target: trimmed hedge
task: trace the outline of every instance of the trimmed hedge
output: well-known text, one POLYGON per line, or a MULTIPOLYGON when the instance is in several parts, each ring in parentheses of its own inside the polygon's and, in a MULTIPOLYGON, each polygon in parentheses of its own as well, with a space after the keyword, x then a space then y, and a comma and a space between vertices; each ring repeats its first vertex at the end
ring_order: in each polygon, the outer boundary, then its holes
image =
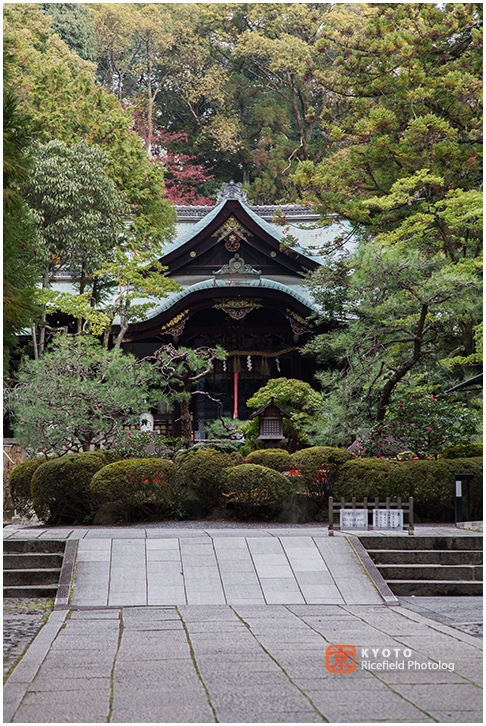
POLYGON ((245 463, 260 465, 273 470, 280 472, 291 468, 292 464, 291 456, 288 451, 281 449, 263 449, 261 450, 256 450, 248 454, 245 460, 245 463))
POLYGON ((43 463, 36 470, 32 479, 32 499, 34 510, 39 518, 50 524, 82 522, 84 518, 91 510, 90 484, 93 475, 108 463, 103 452, 87 452, 85 453, 66 455, 43 463))
POLYGON ((241 460, 240 454, 233 452, 227 453, 207 447, 193 448, 177 456, 176 463, 178 481, 182 487, 191 489, 208 510, 224 503, 223 494, 225 490, 225 482, 224 473, 227 468, 233 466, 241 460))
POLYGON ((10 473, 9 482, 10 493, 16 512, 21 516, 27 515, 33 511, 31 484, 33 476, 38 467, 48 460, 44 457, 40 457, 35 459, 30 459, 15 466, 10 473))
POLYGON ((165 459, 147 458, 145 459, 125 460, 114 462, 102 468, 92 478, 90 488, 93 501, 99 505, 110 503, 116 504, 116 514, 120 517, 134 516, 139 517, 151 513, 163 516, 169 515, 179 502, 179 494, 176 484, 175 467, 172 461, 165 459))
POLYGON ((292 467, 302 475, 305 488, 308 495, 321 506, 327 506, 328 496, 333 492, 338 476, 339 471, 349 460, 354 459, 353 454, 341 448, 316 446, 294 452, 291 457, 292 467))
POLYGON ((483 457, 483 443, 468 443, 466 444, 462 444, 446 447, 441 458, 451 459, 464 458, 469 458, 478 456, 483 457))
POLYGON ((336 496, 355 497, 360 501, 366 495, 370 500, 378 496, 381 502, 387 496, 406 499, 410 496, 414 496, 414 505, 427 507, 430 515, 453 508, 454 499, 454 476, 458 473, 470 473, 474 475, 470 487, 471 502, 473 519, 482 519, 482 457, 473 457, 466 459, 450 459, 398 461, 372 458, 349 461, 340 470, 338 483, 334 488, 332 494, 336 496))
POLYGON ((262 506, 276 502, 281 502, 289 499, 294 490, 294 485, 288 478, 279 472, 256 464, 245 463, 227 469, 226 474, 227 491, 224 496, 243 505, 262 506))

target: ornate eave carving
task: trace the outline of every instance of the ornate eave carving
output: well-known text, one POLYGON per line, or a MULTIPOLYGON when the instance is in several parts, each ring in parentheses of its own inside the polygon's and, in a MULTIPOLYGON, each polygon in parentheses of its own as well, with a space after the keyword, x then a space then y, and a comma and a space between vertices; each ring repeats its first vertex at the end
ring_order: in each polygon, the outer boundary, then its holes
POLYGON ((218 276, 246 276, 257 277, 261 275, 261 270, 256 270, 250 265, 245 263, 245 260, 236 252, 234 256, 229 260, 228 264, 224 265, 217 271, 213 271, 213 275, 218 276))
POLYGON ((235 320, 241 320, 249 313, 255 309, 262 307, 260 298, 223 298, 215 301, 213 308, 221 310, 235 320))

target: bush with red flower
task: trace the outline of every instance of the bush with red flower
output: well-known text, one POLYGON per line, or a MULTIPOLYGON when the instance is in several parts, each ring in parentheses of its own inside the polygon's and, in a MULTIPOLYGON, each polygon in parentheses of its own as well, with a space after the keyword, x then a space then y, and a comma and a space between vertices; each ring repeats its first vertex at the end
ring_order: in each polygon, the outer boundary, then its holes
POLYGON ((417 458, 438 457, 446 447, 471 443, 478 434, 478 418, 475 412, 463 405, 428 395, 409 395, 390 405, 383 422, 377 423, 358 443, 358 453, 363 456, 396 457, 402 452, 413 452, 417 458))

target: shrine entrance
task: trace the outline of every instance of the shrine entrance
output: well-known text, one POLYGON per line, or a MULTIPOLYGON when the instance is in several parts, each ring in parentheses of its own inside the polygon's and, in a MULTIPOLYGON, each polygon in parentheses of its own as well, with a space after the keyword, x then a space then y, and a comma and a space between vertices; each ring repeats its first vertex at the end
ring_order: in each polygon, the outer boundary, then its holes
MULTIPOLYGON (((124 349, 139 357, 148 356, 165 344, 194 349, 203 346, 212 347, 221 346, 227 353, 226 361, 216 361, 213 373, 199 383, 199 388, 222 402, 222 415, 246 420, 252 412, 245 402, 273 377, 297 378, 314 384, 314 361, 299 352, 313 335, 331 330, 332 325, 317 325, 311 318, 315 308, 305 283, 306 277, 320 265, 313 257, 280 244, 282 233, 274 229, 251 209, 238 185, 227 185, 226 191, 204 217, 178 238, 160 261, 172 278, 181 285, 181 290, 166 297, 146 320, 130 326, 123 343, 124 349)), ((192 400, 193 429, 197 438, 203 438, 205 423, 218 418, 218 405, 204 396, 195 396, 192 400)), ((178 436, 177 411, 172 414, 172 433, 178 436)), ((168 424, 168 412, 157 412, 155 416, 155 427, 159 418, 168 424)))

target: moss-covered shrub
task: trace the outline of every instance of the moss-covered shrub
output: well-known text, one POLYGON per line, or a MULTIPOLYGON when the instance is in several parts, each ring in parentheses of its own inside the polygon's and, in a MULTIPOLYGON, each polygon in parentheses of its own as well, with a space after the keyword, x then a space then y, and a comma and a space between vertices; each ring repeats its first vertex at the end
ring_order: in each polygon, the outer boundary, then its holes
POLYGON ((256 464, 246 463, 229 468, 226 472, 227 491, 225 497, 244 505, 263 506, 275 502, 281 502, 287 500, 292 494, 294 490, 293 483, 285 476, 279 472, 256 464))
POLYGON ((225 489, 225 480, 224 473, 227 468, 235 465, 241 458, 237 452, 223 452, 207 447, 198 448, 194 447, 176 458, 177 477, 181 486, 194 492, 208 510, 224 503, 223 493, 225 489))
POLYGON ((316 446, 294 452, 291 457, 292 468, 302 475, 305 489, 308 495, 320 506, 327 505, 328 497, 333 493, 338 480, 338 473, 341 467, 348 461, 354 458, 352 454, 346 450, 333 447, 316 446))
POLYGON ((398 461, 372 458, 368 459, 355 459, 346 463, 339 472, 339 481, 333 492, 337 496, 345 496, 347 500, 354 495, 360 501, 366 495, 370 500, 378 496, 382 502, 387 495, 394 499, 401 497, 404 501, 410 496, 414 496, 414 507, 425 516, 434 518, 434 512, 439 518, 449 512, 452 517, 454 500, 454 476, 458 473, 470 473, 474 475, 470 487, 471 502, 472 510, 471 515, 473 519, 480 519, 482 515, 482 457, 473 457, 468 459, 450 459, 398 461))
POLYGON ((483 443, 467 443, 445 447, 444 452, 441 458, 451 459, 477 457, 475 456, 483 457, 483 443))
POLYGON ((281 449, 265 449, 261 450, 256 450, 248 454, 245 460, 245 463, 255 464, 260 465, 273 470, 281 472, 290 468, 292 463, 291 456, 288 451, 281 449))
POLYGON ((109 464, 97 472, 92 478, 90 488, 93 501, 96 505, 112 503, 116 505, 116 514, 121 518, 140 518, 152 513, 161 516, 167 516, 173 513, 179 502, 179 491, 176 484, 175 467, 172 461, 166 459, 148 458, 146 459, 123 460, 109 464))
POLYGON ((39 466, 47 461, 45 457, 40 457, 35 459, 30 459, 15 466, 10 473, 9 482, 10 493, 16 512, 21 516, 27 515, 33 511, 31 486, 33 475, 39 466))
POLYGON ((34 510, 39 518, 51 524, 82 522, 84 518, 91 510, 90 482, 94 474, 105 466, 107 462, 103 452, 87 452, 85 453, 68 455, 44 462, 36 470, 32 479, 32 499, 34 510))

